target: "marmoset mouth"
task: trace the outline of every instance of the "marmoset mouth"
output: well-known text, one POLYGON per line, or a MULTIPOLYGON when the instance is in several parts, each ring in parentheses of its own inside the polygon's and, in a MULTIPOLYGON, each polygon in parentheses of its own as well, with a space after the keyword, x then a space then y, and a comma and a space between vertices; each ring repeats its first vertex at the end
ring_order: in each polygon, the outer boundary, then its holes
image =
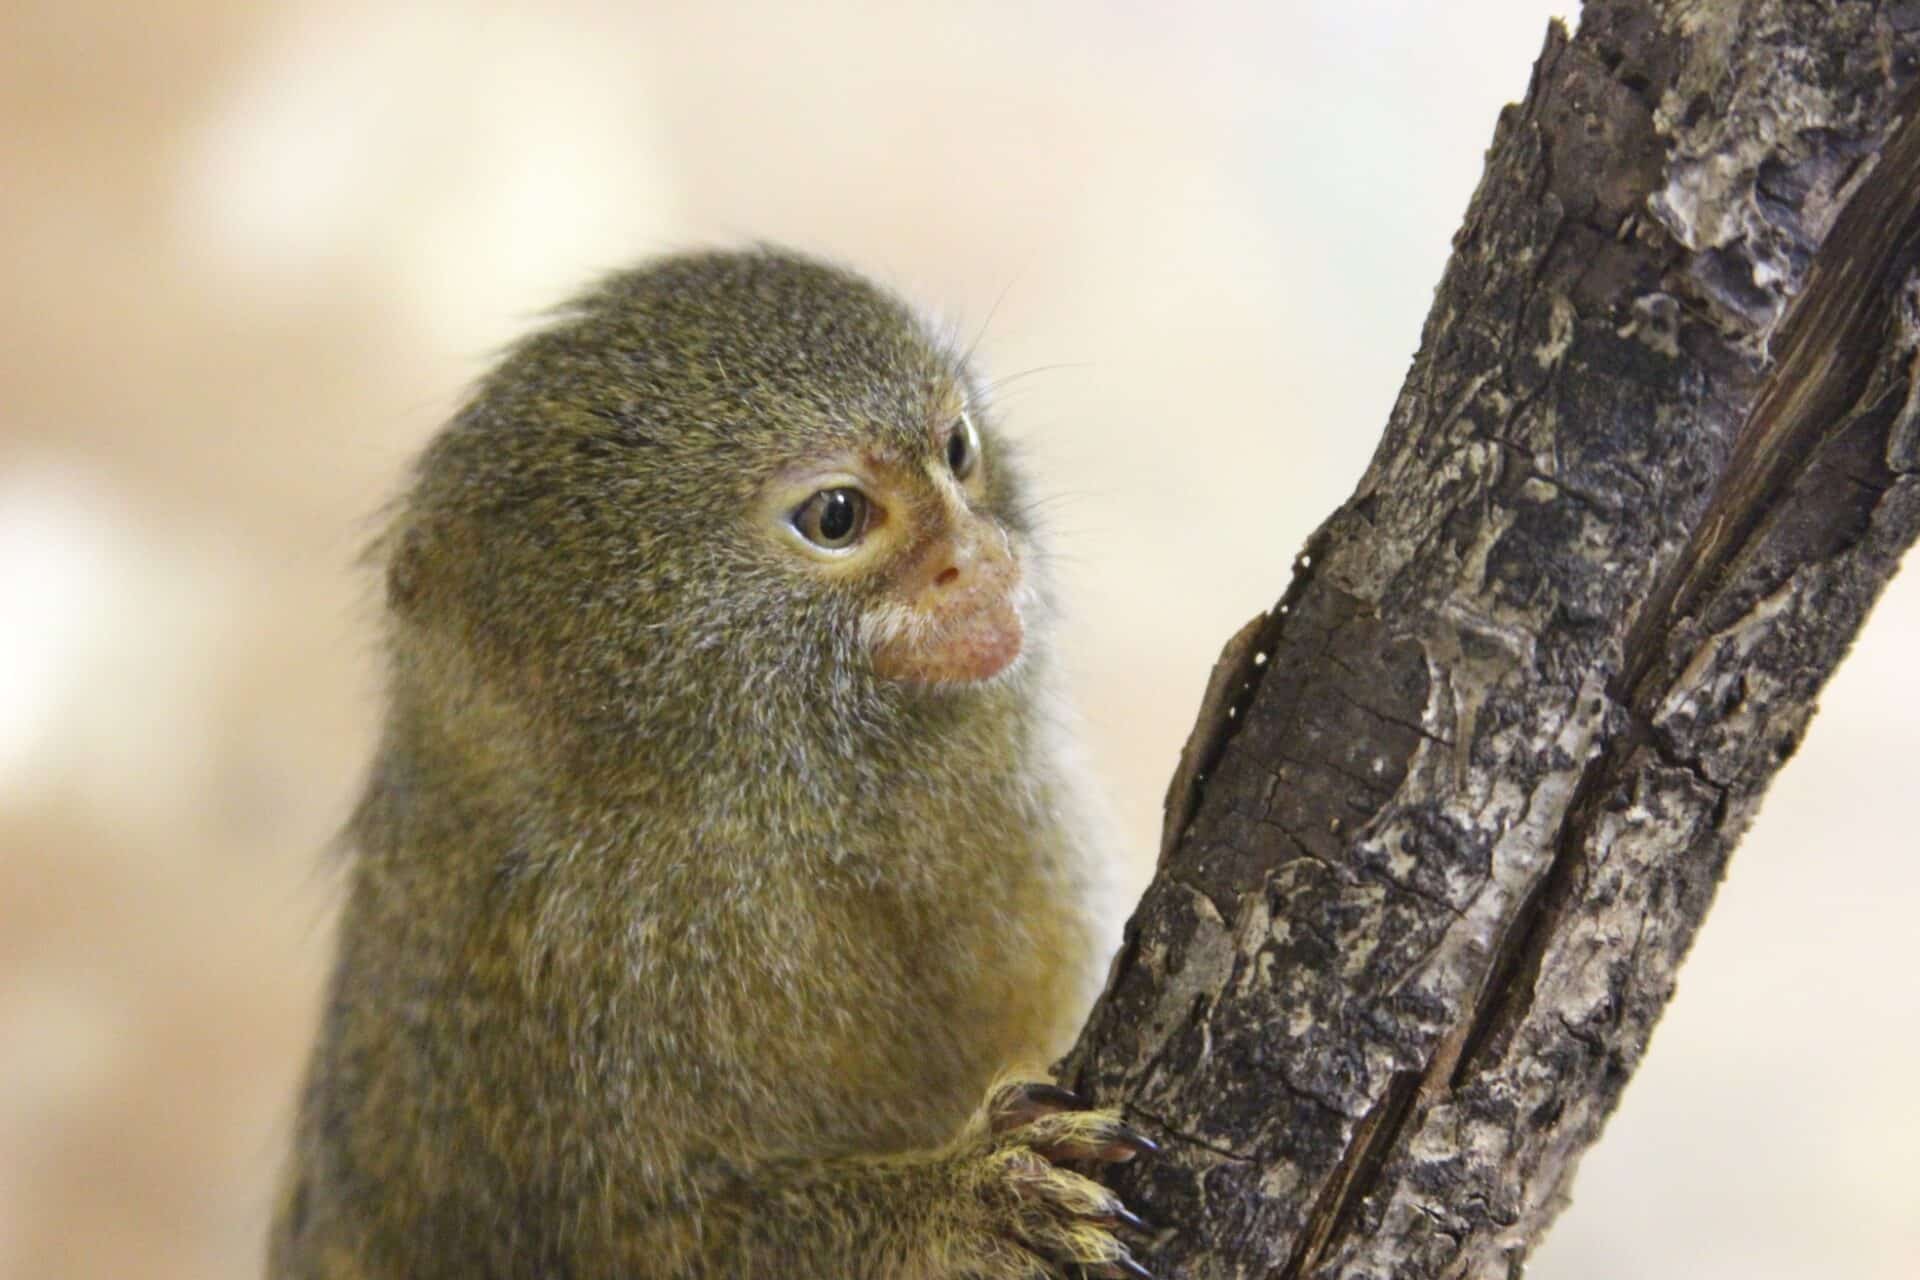
POLYGON ((875 672, 884 678, 932 683, 970 683, 989 679, 1009 669, 1024 651, 1025 625, 1016 590, 971 591, 955 601, 960 609, 916 610, 893 605, 868 615, 875 672))

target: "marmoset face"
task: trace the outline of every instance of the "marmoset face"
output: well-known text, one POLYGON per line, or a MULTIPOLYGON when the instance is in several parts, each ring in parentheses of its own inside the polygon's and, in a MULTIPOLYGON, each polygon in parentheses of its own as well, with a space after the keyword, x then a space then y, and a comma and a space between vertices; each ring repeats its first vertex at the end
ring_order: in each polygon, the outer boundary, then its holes
POLYGON ((1014 534, 989 510, 988 479, 993 462, 972 416, 961 404, 956 387, 946 410, 928 423, 919 448, 902 448, 891 440, 806 458, 768 487, 759 516, 776 543, 792 555, 800 571, 852 586, 861 597, 860 639, 876 673, 885 678, 932 683, 979 681, 1001 674, 1019 659, 1024 643, 1026 588, 1014 534))

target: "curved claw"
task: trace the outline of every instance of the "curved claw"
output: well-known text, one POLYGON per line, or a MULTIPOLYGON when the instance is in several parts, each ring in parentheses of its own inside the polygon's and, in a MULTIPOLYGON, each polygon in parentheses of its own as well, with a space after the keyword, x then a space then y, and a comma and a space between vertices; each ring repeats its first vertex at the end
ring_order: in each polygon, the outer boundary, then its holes
POLYGON ((1127 1148, 1134 1154, 1157 1155, 1160 1151, 1159 1145, 1150 1138, 1129 1126, 1117 1124, 1113 1136, 1116 1142, 1127 1148))
MULTIPOLYGON (((1111 1111, 1092 1110, 1075 1112, 1053 1112, 1033 1118, 1018 1134, 1016 1139, 1049 1160, 1056 1162, 1086 1161, 1111 1164, 1128 1162, 1141 1155, 1151 1155, 1159 1152, 1159 1145, 1122 1121, 1111 1111)), ((996 1133, 1007 1133, 1013 1126, 996 1126, 996 1133)))
POLYGON ((1152 1273, 1123 1251, 1119 1257, 1103 1263, 1098 1267, 1095 1273, 1109 1280, 1119 1280, 1124 1277, 1133 1280, 1154 1280, 1152 1273))
POLYGON ((1025 1100, 1058 1110, 1079 1111, 1091 1109, 1093 1102, 1072 1090, 1049 1083, 1036 1081, 1019 1085, 1019 1092, 1025 1100))
POLYGON ((1035 1080, 1008 1084, 997 1091, 990 1103, 991 1124, 994 1133, 1002 1133, 1031 1124, 1050 1115, 1083 1112, 1092 1109, 1092 1103, 1079 1094, 1048 1082, 1035 1080))

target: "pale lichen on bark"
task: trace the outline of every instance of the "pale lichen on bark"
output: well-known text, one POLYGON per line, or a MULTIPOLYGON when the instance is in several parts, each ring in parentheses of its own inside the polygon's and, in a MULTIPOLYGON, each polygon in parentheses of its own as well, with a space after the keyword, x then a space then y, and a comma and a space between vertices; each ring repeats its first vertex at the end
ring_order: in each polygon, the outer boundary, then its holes
POLYGON ((1156 1266, 1186 1277, 1505 1275, 1538 1238, 1638 1060, 1734 843, 1802 731, 1818 691, 1920 524, 1913 364, 1920 234, 1920 126, 1911 117, 1920 21, 1905 5, 1595 0, 1576 39, 1552 30, 1524 102, 1505 111, 1408 380, 1359 488, 1312 539, 1285 597, 1222 663, 1173 792, 1166 852, 1067 1075, 1168 1139, 1166 1155, 1122 1175, 1127 1192, 1168 1229, 1150 1253, 1156 1266))

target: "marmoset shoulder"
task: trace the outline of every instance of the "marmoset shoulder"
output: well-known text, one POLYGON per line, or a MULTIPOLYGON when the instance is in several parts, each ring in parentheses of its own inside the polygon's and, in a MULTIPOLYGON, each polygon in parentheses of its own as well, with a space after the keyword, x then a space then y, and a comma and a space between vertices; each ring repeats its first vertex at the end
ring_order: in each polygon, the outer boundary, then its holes
POLYGON ((268 1270, 279 1280, 812 1276, 906 1280, 1144 1274, 1115 1232, 1134 1219, 1110 1192, 1058 1162, 1123 1160, 1151 1146, 1118 1119, 1032 1074, 1065 1046, 1098 983, 1108 830, 1080 769, 1058 691, 1047 563, 1018 461, 964 356, 895 296, 843 270, 777 250, 673 256, 605 280, 512 350, 426 449, 381 541, 389 682, 384 730, 355 816, 336 966, 305 1088, 268 1270))

